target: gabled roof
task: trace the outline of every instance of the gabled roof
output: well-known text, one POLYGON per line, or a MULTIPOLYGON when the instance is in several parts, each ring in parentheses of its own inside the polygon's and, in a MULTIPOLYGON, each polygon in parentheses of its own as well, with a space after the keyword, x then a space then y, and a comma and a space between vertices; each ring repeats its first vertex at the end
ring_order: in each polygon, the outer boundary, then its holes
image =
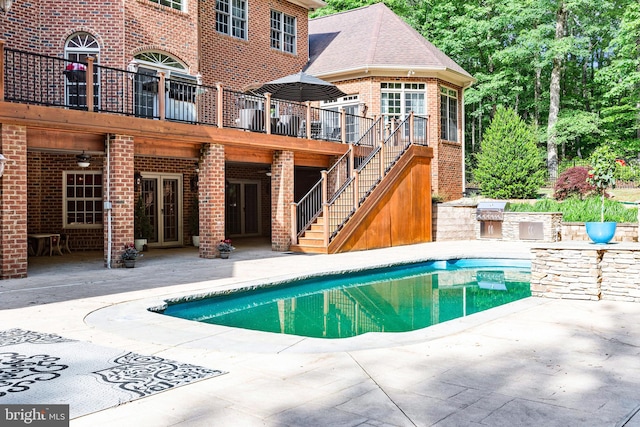
POLYGON ((395 76, 437 76, 462 86, 470 85, 475 79, 461 67, 390 10, 384 3, 377 3, 372 5, 314 19, 309 21, 309 38, 310 60, 305 72, 330 81, 346 78, 370 75, 395 76))

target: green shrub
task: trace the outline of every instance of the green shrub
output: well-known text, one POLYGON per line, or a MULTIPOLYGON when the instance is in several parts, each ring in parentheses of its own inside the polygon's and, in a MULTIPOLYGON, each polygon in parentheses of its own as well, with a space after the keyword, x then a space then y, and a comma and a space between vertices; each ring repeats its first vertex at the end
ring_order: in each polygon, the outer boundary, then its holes
MULTIPOLYGON (((514 212, 562 212, 564 222, 596 222, 600 221, 600 209, 601 199, 597 196, 592 196, 582 200, 576 197, 572 197, 560 202, 550 199, 539 200, 535 204, 521 203, 513 203, 509 204, 508 210, 514 212)), ((630 208, 619 202, 608 199, 605 199, 605 208, 604 213, 605 221, 613 221, 623 223, 636 223, 638 212, 636 207, 630 208)))
POLYGON ((476 154, 477 166, 474 172, 474 178, 480 185, 482 194, 489 197, 500 199, 516 199, 535 198, 540 188, 544 184, 545 169, 542 155, 537 146, 536 134, 533 128, 522 121, 513 109, 506 109, 500 106, 497 110, 491 124, 483 136, 481 151, 476 154))

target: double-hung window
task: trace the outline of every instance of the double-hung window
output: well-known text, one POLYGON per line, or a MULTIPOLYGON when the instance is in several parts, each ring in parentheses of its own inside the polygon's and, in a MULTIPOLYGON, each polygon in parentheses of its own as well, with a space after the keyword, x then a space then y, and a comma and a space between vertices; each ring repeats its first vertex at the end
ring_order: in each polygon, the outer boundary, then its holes
POLYGON ((424 116, 426 111, 425 100, 426 85, 422 83, 381 82, 381 110, 386 125, 393 120, 402 120, 411 112, 420 116, 424 116))
POLYGON ((63 177, 65 190, 63 200, 63 220, 64 228, 100 228, 103 224, 103 192, 102 173, 98 171, 63 171, 63 177))
POLYGON ((247 2, 244 0, 216 0, 216 32, 242 39, 247 39, 246 27, 247 29, 247 2))
POLYGON ((183 0, 148 0, 154 3, 157 3, 161 5, 169 7, 176 10, 183 11, 183 0))
POLYGON ((458 141, 458 114, 457 91, 444 87, 440 87, 440 94, 441 102, 440 109, 441 131, 441 139, 456 142, 458 141))
POLYGON ((271 13, 271 48, 294 54, 296 53, 296 21, 295 17, 284 14, 284 13, 272 10, 271 13))

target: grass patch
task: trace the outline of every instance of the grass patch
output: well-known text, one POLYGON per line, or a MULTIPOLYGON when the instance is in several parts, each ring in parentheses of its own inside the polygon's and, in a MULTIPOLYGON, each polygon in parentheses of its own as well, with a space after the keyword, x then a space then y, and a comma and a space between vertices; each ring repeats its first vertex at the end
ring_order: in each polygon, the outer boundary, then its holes
MULTIPOLYGON (((561 202, 550 199, 546 199, 540 200, 533 204, 525 203, 513 203, 509 204, 508 210, 514 212, 562 212, 564 222, 596 222, 600 221, 600 212, 601 202, 600 197, 595 196, 581 200, 577 198, 570 198, 561 202)), ((605 199, 605 205, 604 220, 622 223, 636 223, 638 220, 638 212, 637 207, 632 207, 609 199, 605 199)))

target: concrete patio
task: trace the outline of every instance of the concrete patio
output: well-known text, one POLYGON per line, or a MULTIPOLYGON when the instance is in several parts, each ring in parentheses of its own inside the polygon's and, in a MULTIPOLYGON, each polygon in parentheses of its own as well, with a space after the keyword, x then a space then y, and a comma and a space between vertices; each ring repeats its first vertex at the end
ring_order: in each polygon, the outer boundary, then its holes
POLYGON ((273 350, 283 336, 233 329, 207 331, 207 325, 148 313, 145 309, 166 298, 240 287, 270 279, 417 260, 474 257, 529 258, 529 245, 516 242, 443 242, 335 255, 297 255, 273 252, 261 241, 238 241, 230 260, 201 260, 193 248, 148 251, 134 269, 105 269, 99 254, 80 254, 30 259, 28 279, 0 281, 0 323, 3 329, 18 328, 51 333, 96 344, 228 371, 226 375, 194 383, 72 420, 72 426, 254 426, 389 426, 516 426, 639 426, 640 340, 640 304, 530 298, 414 332, 389 336, 368 334, 362 339, 319 343, 295 338, 286 349, 273 350))

